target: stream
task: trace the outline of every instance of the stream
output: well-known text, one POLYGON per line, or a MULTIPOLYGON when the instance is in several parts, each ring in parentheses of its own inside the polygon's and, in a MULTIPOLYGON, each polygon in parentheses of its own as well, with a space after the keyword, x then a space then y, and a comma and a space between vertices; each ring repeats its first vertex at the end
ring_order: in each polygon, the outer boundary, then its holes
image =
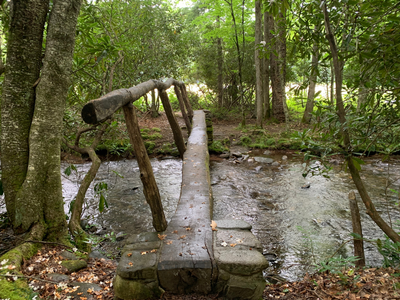
MULTIPOLYGON (((334 165, 327 178, 320 175, 303 177, 304 167, 302 157, 295 154, 287 154, 288 160, 282 160, 282 153, 264 155, 260 152, 251 155, 272 159, 280 164, 274 166, 268 163, 214 159, 210 162, 211 179, 214 201, 214 220, 227 218, 242 219, 253 226, 252 231, 263 244, 265 257, 270 261, 270 267, 265 272, 266 279, 273 273, 291 281, 299 279, 307 272, 312 270, 309 266, 328 258, 336 252, 344 257, 352 256, 352 243, 346 243, 351 237, 352 228, 348 200, 348 193, 355 188, 348 173, 344 172, 341 165, 334 165)), ((96 225, 91 230, 100 238, 106 234, 110 237, 100 243, 102 250, 118 254, 119 248, 123 246, 126 235, 149 231, 153 231, 151 213, 143 195, 138 166, 136 160, 123 160, 103 163, 93 184, 104 182, 108 184, 107 198, 108 207, 101 214, 98 209, 98 200, 92 188, 87 193, 88 203, 83 213, 89 224, 96 225)), ((391 181, 390 190, 400 190, 400 160, 395 157, 387 163, 373 157, 365 160, 361 173, 372 199, 384 219, 389 222, 389 212, 391 221, 394 225, 400 218, 397 194, 388 189, 385 197, 385 187, 388 174, 391 181)), ((174 158, 160 160, 152 159, 151 161, 160 192, 167 221, 173 216, 180 195, 181 173, 181 160, 174 158)), ((66 212, 78 189, 78 185, 91 164, 76 165, 77 171, 68 176, 63 175, 63 191, 66 212)), ((365 239, 384 239, 382 232, 370 219, 366 214, 364 207, 357 193, 365 239)), ((373 243, 364 243, 367 265, 378 266, 382 263, 382 258, 373 243)), ((63 163, 62 169, 67 168, 68 164, 63 163)))

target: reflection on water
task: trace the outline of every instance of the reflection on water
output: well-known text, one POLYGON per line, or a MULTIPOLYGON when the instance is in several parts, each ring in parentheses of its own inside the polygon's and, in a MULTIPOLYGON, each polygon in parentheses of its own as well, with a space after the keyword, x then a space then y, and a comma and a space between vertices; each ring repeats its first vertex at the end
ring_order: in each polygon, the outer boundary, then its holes
MULTIPOLYGON (((289 154, 288 160, 275 167, 265 163, 245 162, 237 164, 227 161, 211 162, 211 179, 214 201, 214 219, 232 218, 245 220, 253 226, 253 232, 263 244, 265 256, 272 262, 268 273, 277 272, 286 279, 294 280, 303 275, 308 269, 307 265, 328 257, 350 238, 351 226, 351 218, 348 206, 348 193, 355 189, 349 175, 336 166, 328 179, 321 176, 303 178, 301 174, 303 170, 301 158, 289 154), (309 188, 300 188, 307 183, 311 184, 309 188)), ((128 234, 149 231, 153 231, 151 213, 144 197, 137 164, 134 160, 103 163, 99 171, 94 184, 105 181, 108 185, 108 208, 101 215, 97 210, 98 203, 91 188, 87 194, 88 202, 84 215, 98 227, 98 233, 128 234)), ((395 205, 398 200, 392 191, 387 200, 384 196, 388 170, 392 180, 390 188, 398 190, 400 183, 396 178, 400 178, 400 161, 392 161, 389 165, 381 162, 377 159, 368 159, 362 170, 362 176, 370 193, 383 218, 388 221, 389 210, 392 222, 399 219, 399 208, 395 205)), ((160 192, 167 220, 174 214, 180 194, 181 174, 181 161, 177 159, 158 160, 153 158, 151 161, 160 192)), ((77 165, 78 174, 71 174, 68 179, 62 179, 67 212, 69 203, 77 193, 77 183, 88 169, 90 164, 77 165)), ((359 202, 365 239, 383 238, 383 234, 366 214, 363 204, 359 202)), ((381 258, 374 246, 366 243, 365 248, 367 263, 374 265, 380 264, 381 258)), ((347 256, 352 254, 350 242, 340 249, 339 254, 347 256)), ((268 156, 280 162, 281 156, 268 156)))

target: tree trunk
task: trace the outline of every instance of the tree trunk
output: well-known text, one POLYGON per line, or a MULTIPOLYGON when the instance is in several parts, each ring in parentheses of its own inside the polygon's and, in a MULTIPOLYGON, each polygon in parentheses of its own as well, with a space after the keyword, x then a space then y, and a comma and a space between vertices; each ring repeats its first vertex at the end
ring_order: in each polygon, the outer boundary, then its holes
MULTIPOLYGON (((217 90, 218 106, 220 107, 224 107, 223 98, 223 57, 222 42, 222 38, 217 38, 217 70, 218 74, 217 83, 217 90)), ((217 17, 217 26, 219 29, 220 25, 220 17, 217 17)))
POLYGON ((335 102, 334 97, 334 90, 335 78, 335 74, 333 65, 332 60, 330 64, 331 76, 330 93, 331 104, 334 105, 335 102))
POLYGON ((159 232, 166 230, 167 225, 159 192, 154 176, 150 161, 140 133, 137 117, 132 104, 126 104, 123 108, 125 118, 131 143, 134 147, 135 155, 137 159, 140 171, 140 178, 143 184, 143 191, 147 202, 151 209, 153 220, 153 227, 159 232))
POLYGON ((362 239, 363 237, 361 221, 359 210, 357 203, 356 197, 354 192, 353 191, 349 193, 349 200, 350 208, 352 219, 352 224, 353 232, 361 237, 361 239, 354 239, 354 256, 358 257, 359 259, 355 262, 355 266, 359 268, 361 268, 365 266, 365 257, 364 252, 363 241, 362 239))
MULTIPOLYGON (((281 72, 284 71, 280 69, 279 56, 275 55, 279 53, 279 39, 280 41, 279 34, 273 43, 273 48, 271 52, 271 58, 270 62, 271 70, 271 75, 272 97, 272 115, 277 121, 281 122, 285 122, 285 115, 283 103, 283 99, 284 95, 282 93, 282 77, 281 72)), ((271 21, 270 28, 278 29, 277 25, 273 17, 271 17, 271 21)))
POLYGON ((263 98, 261 70, 261 62, 259 50, 261 40, 262 36, 262 21, 261 4, 260 0, 256 0, 255 3, 255 58, 256 80, 256 114, 257 118, 256 121, 256 125, 261 128, 263 121, 263 98))
MULTIPOLYGON (((270 69, 269 71, 270 66, 270 62, 269 58, 265 55, 263 57, 263 85, 264 109, 264 118, 271 118, 270 95, 270 69)), ((272 38, 272 36, 270 30, 270 18, 271 18, 268 12, 264 12, 264 39, 266 43, 266 47, 268 55, 271 55, 271 51, 270 45, 272 38)))
POLYGON ((342 125, 342 134, 344 142, 344 147, 348 154, 346 157, 346 161, 348 165, 353 181, 367 210, 367 213, 371 218, 393 242, 400 242, 400 236, 381 218, 369 196, 364 186, 358 170, 355 166, 351 154, 352 149, 351 148, 350 136, 348 130, 344 125, 346 124, 346 114, 343 103, 342 96, 342 87, 343 79, 342 75, 344 64, 339 58, 337 47, 330 25, 329 17, 326 5, 324 2, 323 7, 324 18, 325 22, 326 36, 329 43, 333 61, 335 75, 336 91, 336 104, 338 112, 339 120, 342 125))
POLYGON ((48 238, 59 239, 61 233, 65 233, 66 225, 63 203, 60 167, 60 147, 63 124, 64 109, 70 81, 73 53, 75 42, 75 30, 81 2, 80 0, 69 0, 67 1, 56 1, 53 6, 49 20, 45 55, 43 68, 41 74, 41 80, 37 86, 35 108, 29 135, 29 152, 30 156, 26 178, 17 196, 16 203, 17 204, 15 226, 21 227, 22 231, 28 230, 34 223, 39 222, 43 217, 47 224, 48 238))
POLYGON ((93 142, 89 147, 81 148, 79 146, 79 141, 82 133, 95 130, 96 126, 78 131, 74 145, 69 145, 65 139, 63 141, 69 148, 81 154, 87 154, 91 160, 92 164, 89 170, 80 184, 78 192, 73 203, 71 217, 68 225, 70 232, 73 237, 78 248, 89 253, 92 246, 84 241, 89 237, 81 227, 80 223, 81 219, 83 205, 85 201, 86 192, 96 176, 101 163, 101 161, 97 155, 95 149, 99 143, 105 131, 110 123, 109 122, 105 122, 102 127, 97 132, 93 142))
MULTIPOLYGON (((312 60, 311 73, 309 79, 309 84, 307 101, 306 106, 302 120, 302 123, 310 123, 312 115, 314 103, 315 91, 316 83, 317 79, 318 57, 319 57, 318 48, 318 44, 315 42, 313 46, 312 60)), ((318 30, 316 26, 314 31, 316 32, 318 30)))
POLYGON ((42 61, 42 53, 43 31, 48 9, 48 1, 36 0, 14 1, 11 17, 7 47, 7 58, 6 63, 7 67, 3 87, 3 96, 1 104, 1 152, 2 178, 8 215, 13 225, 15 221, 16 195, 24 182, 27 170, 29 157, 29 132, 34 109, 35 93, 35 83, 39 78, 42 61))

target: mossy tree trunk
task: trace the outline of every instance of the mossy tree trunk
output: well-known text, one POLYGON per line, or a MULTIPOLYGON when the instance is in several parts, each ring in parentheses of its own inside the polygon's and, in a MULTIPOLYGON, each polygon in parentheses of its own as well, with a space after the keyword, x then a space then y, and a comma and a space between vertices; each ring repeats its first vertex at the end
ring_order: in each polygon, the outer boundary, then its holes
POLYGON ((259 48, 262 37, 262 14, 261 1, 257 0, 255 3, 255 57, 256 79, 256 106, 257 126, 261 128, 263 121, 263 104, 264 100, 263 96, 262 73, 262 61, 261 61, 259 48))
POLYGON ((16 205, 15 201, 17 193, 25 179, 29 157, 29 144, 28 140, 35 100, 35 83, 39 78, 42 56, 43 31, 48 9, 48 1, 36 0, 28 0, 26 1, 13 1, 13 6, 8 37, 6 71, 3 87, 3 94, 1 106, 1 146, 2 180, 4 188, 6 205, 9 218, 14 224, 16 205))
POLYGON ((27 232, 34 224, 41 224, 46 227, 46 239, 58 240, 63 238, 67 228, 64 214, 60 170, 60 149, 62 122, 69 83, 75 38, 75 31, 81 0, 54 1, 47 27, 46 47, 42 70, 40 70, 42 58, 41 52, 44 24, 47 15, 48 1, 30 0, 32 1, 13 1, 13 6, 8 49, 5 91, 2 103, 2 146, 7 150, 2 152, 3 176, 4 189, 6 196, 7 210, 16 232, 27 232), (25 31, 32 27, 35 23, 35 30, 29 36, 29 43, 25 37, 25 31), (25 58, 24 63, 17 61, 25 58), (39 70, 42 76, 39 81, 39 70), (32 88, 37 84, 36 91, 32 88), (18 128, 18 134, 14 131, 18 128))

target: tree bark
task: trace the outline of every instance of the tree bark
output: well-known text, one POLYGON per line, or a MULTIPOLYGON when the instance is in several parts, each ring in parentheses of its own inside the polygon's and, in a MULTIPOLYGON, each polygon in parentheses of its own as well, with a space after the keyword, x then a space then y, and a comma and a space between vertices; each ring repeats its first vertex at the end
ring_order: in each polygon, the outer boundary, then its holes
POLYGON ((175 143, 177 146, 181 158, 183 158, 184 153, 186 150, 185 142, 184 141, 180 127, 173 113, 173 111, 169 101, 168 95, 165 90, 158 90, 165 111, 174 136, 175 143))
MULTIPOLYGON (((303 115, 302 122, 303 123, 310 123, 312 115, 314 103, 315 92, 317 77, 318 60, 319 54, 318 43, 314 42, 312 55, 311 72, 309 79, 308 97, 307 98, 306 108, 303 115)), ((317 26, 316 26, 314 31, 317 32, 317 26)))
MULTIPOLYGON (((273 44, 273 48, 271 52, 271 58, 270 62, 271 68, 271 75, 272 97, 272 115, 277 121, 281 122, 285 122, 285 115, 283 101, 284 96, 282 92, 282 74, 280 74, 284 71, 280 69, 279 56, 275 55, 280 53, 280 46, 279 48, 280 40, 280 33, 277 38, 274 39, 273 44)), ((271 17, 271 21, 270 28, 274 28, 275 30, 279 29, 273 17, 271 17)))
POLYGON ((164 231, 167 227, 167 225, 159 192, 154 176, 151 164, 143 141, 141 136, 137 117, 132 104, 127 104, 123 108, 125 119, 131 143, 134 147, 135 155, 137 159, 140 171, 140 178, 143 184, 143 191, 147 202, 151 209, 153 220, 153 227, 159 232, 164 231))
POLYGON ((10 24, 7 47, 7 58, 6 63, 7 67, 3 87, 3 95, 1 105, 1 152, 2 178, 8 215, 13 225, 15 221, 15 201, 17 192, 21 187, 26 175, 29 157, 29 132, 34 109, 35 95, 35 83, 39 78, 42 61, 42 53, 43 31, 48 9, 48 1, 36 0, 28 0, 26 1, 14 1, 10 24))
POLYGON ((342 96, 342 85, 343 81, 342 74, 344 63, 339 58, 337 47, 330 25, 329 17, 326 5, 326 3, 324 3, 322 8, 323 10, 325 25, 327 39, 329 43, 332 56, 335 75, 336 91, 336 105, 338 112, 339 120, 342 126, 341 132, 343 137, 345 150, 348 154, 346 160, 354 183, 367 210, 367 213, 371 218, 393 242, 400 242, 400 236, 381 218, 369 196, 364 186, 358 170, 355 166, 351 154, 351 145, 350 136, 348 130, 344 125, 346 124, 346 114, 343 103, 342 96))
POLYGON ((189 134, 190 134, 192 130, 192 126, 190 122, 189 118, 186 112, 184 101, 182 95, 178 86, 174 86, 174 90, 176 95, 178 99, 179 105, 181 110, 182 116, 185 122, 188 133, 189 134))
MULTIPOLYGON (((263 86, 264 108, 264 118, 269 118, 271 117, 270 94, 270 69, 269 71, 270 66, 270 62, 269 58, 265 55, 264 54, 263 61, 263 86)), ((268 12, 264 12, 264 40, 265 38, 267 52, 271 55, 270 47, 271 39, 272 41, 272 36, 270 30, 270 18, 271 18, 268 12)))
POLYGON ((88 147, 83 148, 79 147, 79 141, 82 133, 95 130, 96 126, 78 131, 74 145, 69 145, 65 139, 63 141, 69 148, 81 154, 87 154, 91 160, 92 164, 89 170, 80 184, 78 192, 73 202, 71 217, 68 225, 70 232, 73 237, 78 248, 90 253, 91 245, 85 241, 88 237, 86 233, 81 227, 80 223, 81 219, 83 205, 85 201, 86 192, 93 181, 101 164, 101 161, 97 155, 95 149, 101 140, 101 138, 109 124, 107 121, 97 132, 92 144, 88 147))
MULTIPOLYGON (((218 74, 217 81, 217 90, 218 106, 220 107, 224 107, 223 98, 223 59, 222 42, 222 38, 217 38, 217 70, 218 74)), ((219 29, 220 25, 220 17, 217 17, 217 26, 219 29)))
POLYGON ((75 42, 75 30, 81 2, 80 0, 55 1, 50 15, 48 28, 45 57, 40 81, 37 87, 35 108, 29 135, 29 161, 27 174, 24 182, 16 197, 16 215, 15 226, 20 228, 24 231, 28 230, 32 225, 44 218, 47 225, 48 239, 59 239, 61 234, 66 232, 66 224, 63 203, 60 167, 60 147, 63 124, 64 109, 70 81, 73 53, 75 42))
POLYGON ((359 210, 357 203, 356 197, 354 192, 353 191, 349 193, 349 202, 352 219, 352 224, 353 232, 361 237, 361 239, 354 239, 354 256, 358 257, 360 259, 355 262, 355 266, 359 268, 361 268, 365 266, 365 259, 363 243, 362 237, 363 237, 361 221, 359 210))
POLYGON ((261 128, 263 121, 263 100, 262 79, 261 75, 262 71, 261 66, 260 52, 259 49, 262 36, 262 21, 261 4, 260 0, 256 0, 255 3, 255 58, 256 80, 256 125, 261 128))

